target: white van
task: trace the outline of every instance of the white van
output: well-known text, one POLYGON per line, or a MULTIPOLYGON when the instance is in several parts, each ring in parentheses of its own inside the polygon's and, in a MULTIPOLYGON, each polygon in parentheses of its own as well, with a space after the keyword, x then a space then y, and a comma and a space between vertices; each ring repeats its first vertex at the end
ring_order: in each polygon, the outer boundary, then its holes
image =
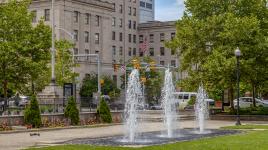
POLYGON ((196 98, 197 93, 195 92, 175 92, 174 94, 176 99, 176 103, 179 103, 179 109, 182 110, 186 107, 191 98, 196 98))
MULTIPOLYGON (((180 110, 184 110, 185 108, 188 104, 188 103, 191 99, 192 98, 196 99, 197 93, 195 92, 175 92, 174 94, 176 99, 176 103, 179 103, 179 108, 180 110)), ((212 99, 205 99, 205 101, 207 101, 209 106, 214 105, 214 100, 212 99)))

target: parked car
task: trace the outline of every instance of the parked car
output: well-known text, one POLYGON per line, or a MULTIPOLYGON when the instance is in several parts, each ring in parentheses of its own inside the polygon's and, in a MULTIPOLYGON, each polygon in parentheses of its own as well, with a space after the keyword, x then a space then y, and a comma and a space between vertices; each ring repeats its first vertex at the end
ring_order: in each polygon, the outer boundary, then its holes
MULTIPOLYGON (((251 107, 249 106, 253 105, 253 97, 240 97, 239 100, 239 107, 242 108, 251 107)), ((264 101, 260 99, 256 98, 255 97, 256 105, 257 106, 259 106, 268 107, 268 101, 264 101)), ((233 101, 235 109, 237 106, 237 99, 236 99, 234 100, 233 101)))
POLYGON ((160 105, 152 105, 151 107, 150 105, 150 110, 162 110, 162 106, 160 105))

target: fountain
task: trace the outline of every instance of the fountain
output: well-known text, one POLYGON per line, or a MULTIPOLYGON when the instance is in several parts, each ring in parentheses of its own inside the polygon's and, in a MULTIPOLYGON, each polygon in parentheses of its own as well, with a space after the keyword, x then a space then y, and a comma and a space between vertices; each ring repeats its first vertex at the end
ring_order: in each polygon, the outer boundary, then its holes
POLYGON ((136 69, 134 69, 131 73, 129 77, 128 82, 126 97, 125 110, 124 109, 125 121, 125 130, 126 128, 125 140, 128 142, 135 142, 136 134, 137 136, 138 123, 137 119, 138 113, 138 109, 143 107, 144 104, 142 96, 141 87, 139 79, 139 71, 136 69))
POLYGON ((205 120, 208 119, 209 115, 208 106, 208 102, 205 100, 208 98, 205 89, 204 89, 202 84, 201 84, 198 89, 197 98, 196 96, 195 111, 197 125, 199 129, 199 134, 204 134, 205 132, 205 120))
POLYGON ((143 108, 144 103, 141 90, 141 86, 139 80, 139 71, 135 69, 131 73, 129 77, 127 91, 125 108, 124 112, 125 120, 125 127, 126 131, 125 135, 118 135, 106 137, 98 138, 87 138, 75 139, 68 141, 62 143, 67 144, 87 144, 91 145, 112 146, 144 146, 164 144, 172 143, 180 141, 187 141, 199 139, 207 137, 216 137, 214 136, 233 134, 240 133, 240 131, 222 130, 217 130, 213 129, 208 132, 204 132, 205 124, 205 120, 207 117, 207 103, 206 101, 207 95, 202 85, 199 88, 197 96, 197 101, 195 107, 197 118, 198 123, 200 131, 194 133, 192 129, 184 129, 176 130, 174 125, 176 124, 176 106, 174 100, 173 92, 175 91, 174 87, 172 83, 172 73, 167 69, 165 73, 165 84, 162 90, 162 106, 164 110, 164 120, 166 132, 164 136, 162 131, 156 131, 139 133, 138 130, 139 125, 138 118, 138 110, 143 108), (179 132, 179 136, 174 135, 179 132))
POLYGON ((162 107, 164 111, 164 120, 165 128, 167 132, 167 137, 170 138, 174 137, 174 132, 176 127, 177 121, 177 116, 176 107, 175 98, 173 93, 175 92, 175 88, 173 84, 172 77, 172 71, 171 73, 170 69, 166 69, 165 74, 164 86, 162 90, 162 107))

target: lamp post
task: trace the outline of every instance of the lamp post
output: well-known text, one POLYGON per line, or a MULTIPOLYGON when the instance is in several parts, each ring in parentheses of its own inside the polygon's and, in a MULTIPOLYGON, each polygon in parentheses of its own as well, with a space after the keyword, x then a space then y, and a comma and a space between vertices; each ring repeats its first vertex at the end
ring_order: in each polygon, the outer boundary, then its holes
POLYGON ((52 23, 51 21, 52 27, 52 40, 51 55, 51 70, 52 68, 51 77, 51 83, 54 84, 56 83, 55 72, 55 15, 54 6, 55 0, 52 0, 51 6, 52 12, 52 23))
POLYGON ((241 52, 239 48, 237 48, 234 53, 235 53, 236 58, 237 62, 237 117, 236 124, 237 126, 241 125, 240 120, 239 110, 239 106, 240 90, 239 84, 240 80, 240 61, 239 61, 241 54, 241 52))

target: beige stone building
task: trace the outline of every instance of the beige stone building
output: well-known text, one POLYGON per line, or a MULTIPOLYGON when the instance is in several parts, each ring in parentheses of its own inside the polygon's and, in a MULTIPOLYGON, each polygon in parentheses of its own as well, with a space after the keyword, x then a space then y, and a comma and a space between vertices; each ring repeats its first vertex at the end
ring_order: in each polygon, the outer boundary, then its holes
MULTIPOLYGON (((99 0, 55 0, 55 29, 56 39, 66 39, 75 43, 75 46, 73 50, 75 54, 99 54, 101 62, 101 74, 110 75, 120 88, 121 85, 120 76, 124 74, 124 71, 120 69, 115 72, 113 66, 115 64, 125 64, 133 57, 140 56, 138 57, 148 56, 152 57, 157 63, 165 66, 169 65, 179 67, 177 56, 164 46, 164 41, 171 40, 175 35, 176 29, 174 21, 166 22, 153 21, 146 23, 139 23, 140 17, 140 0, 109 0, 105 1, 99 0), (145 43, 147 45, 145 49, 140 47, 145 43)), ((33 23, 37 23, 42 17, 45 21, 45 23, 51 26, 52 15, 51 6, 51 0, 33 0, 30 9, 34 14, 33 23)), ((75 68, 75 71, 79 73, 79 80, 81 81, 85 75, 93 72, 97 72, 97 62, 95 57, 80 57, 75 59, 79 63, 79 67, 75 68)))
MULTIPOLYGON (((103 68, 112 66, 113 57, 112 56, 112 51, 110 50, 112 46, 112 37, 111 33, 112 27, 112 14, 114 11, 114 5, 111 3, 94 0, 56 0, 54 8, 55 8, 55 29, 56 39, 66 39, 70 41, 75 43, 74 54, 99 54, 100 58, 103 68)), ((51 6, 51 0, 33 0, 30 9, 34 14, 33 23, 35 23, 42 18, 44 19, 45 23, 51 26, 52 15, 51 6)), ((92 57, 81 57, 75 58, 79 63, 79 67, 75 68, 76 72, 80 73, 79 79, 82 80, 85 75, 91 72, 96 72, 97 68, 97 63, 96 58, 92 57)), ((109 71, 102 70, 103 74, 104 73, 109 71)))
POLYGON ((140 45, 146 45, 144 46, 140 46, 140 52, 141 50, 140 56, 149 56, 153 58, 157 63, 163 66, 168 66, 166 65, 174 66, 174 67, 178 66, 177 57, 175 51, 171 51, 171 50, 165 47, 164 43, 165 41, 169 41, 175 37, 176 29, 175 25, 176 21, 164 22, 157 21, 153 21, 151 22, 143 23, 139 24, 138 31, 139 29, 139 41, 140 45))

